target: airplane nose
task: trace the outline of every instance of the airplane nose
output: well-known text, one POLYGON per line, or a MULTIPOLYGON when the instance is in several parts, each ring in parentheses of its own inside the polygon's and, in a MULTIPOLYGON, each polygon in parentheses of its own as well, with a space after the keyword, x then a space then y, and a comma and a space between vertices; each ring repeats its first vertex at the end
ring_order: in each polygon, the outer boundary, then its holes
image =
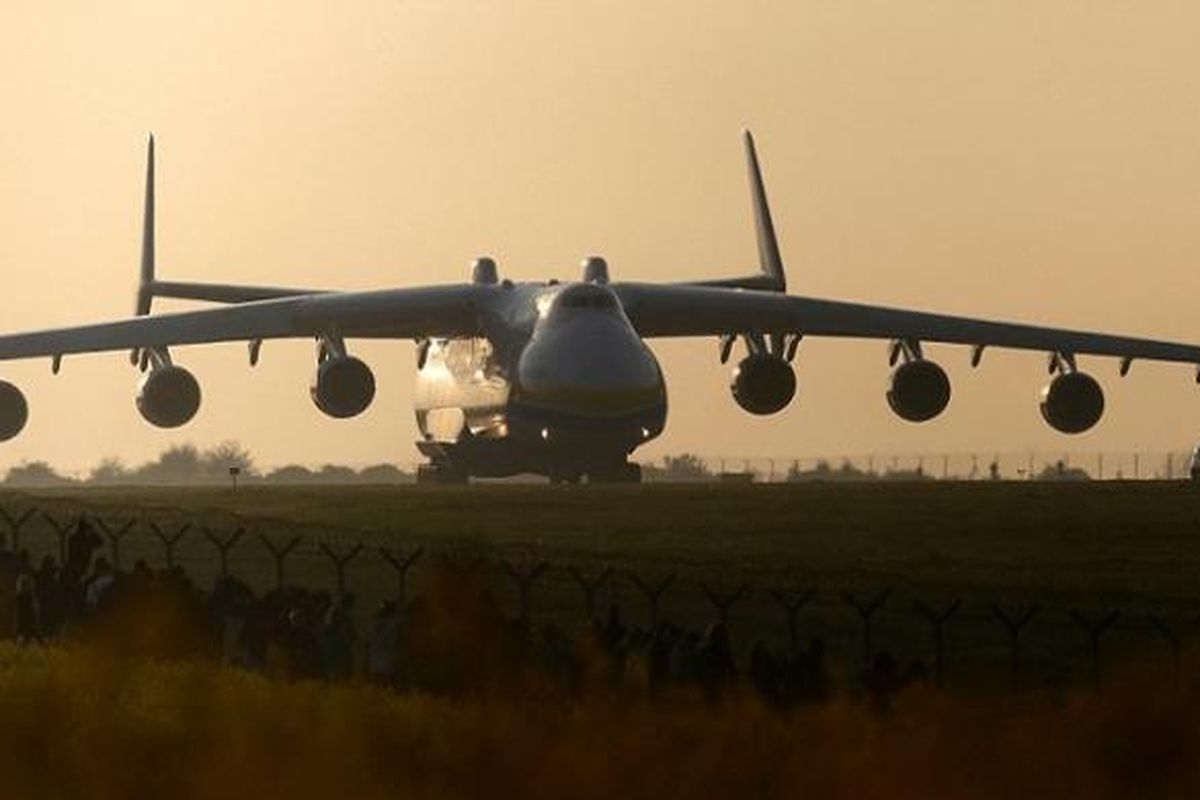
POLYGON ((657 361, 641 339, 622 319, 598 315, 571 321, 541 332, 530 341, 518 364, 519 399, 526 405, 583 416, 609 417, 624 416, 662 405, 665 401, 665 390, 657 361))

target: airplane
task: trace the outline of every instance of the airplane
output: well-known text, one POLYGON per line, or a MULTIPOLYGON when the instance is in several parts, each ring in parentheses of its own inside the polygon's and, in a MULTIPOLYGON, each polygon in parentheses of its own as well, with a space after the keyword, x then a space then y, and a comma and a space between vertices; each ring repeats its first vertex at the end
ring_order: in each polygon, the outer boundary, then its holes
MULTIPOLYGON (((353 418, 368 409, 376 392, 373 372, 346 344, 353 339, 408 339, 416 342, 416 419, 421 439, 415 445, 429 461, 418 469, 418 482, 462 483, 471 478, 533 473, 557 482, 640 482, 640 467, 628 459, 635 450, 663 433, 668 411, 663 371, 645 340, 663 337, 716 337, 720 363, 728 363, 739 341, 745 350, 732 371, 731 392, 739 407, 754 415, 775 415, 790 404, 798 386, 792 365, 802 338, 849 337, 887 340, 891 373, 885 401, 900 419, 917 424, 937 417, 948 407, 952 389, 945 369, 924 355, 924 342, 968 345, 972 367, 978 366, 985 348, 1014 348, 1047 353, 1050 379, 1039 395, 1041 415, 1056 431, 1075 435, 1093 428, 1104 413, 1104 394, 1096 379, 1076 366, 1079 354, 1117 357, 1124 377, 1134 359, 1200 364, 1200 346, 931 313, 787 294, 786 277, 752 134, 743 132, 758 250, 758 271, 741 277, 665 284, 613 281, 603 257, 585 258, 580 281, 515 282, 500 277, 495 260, 482 256, 473 263, 469 282, 354 292, 159 280, 156 273, 154 138, 148 140, 140 274, 134 317, 94 324, 0 335, 0 360, 49 356, 56 375, 66 354, 126 350, 142 374, 135 397, 137 410, 151 425, 174 429, 192 420, 201 405, 201 388, 192 373, 174 361, 172 347, 229 341, 248 342, 250 365, 257 364, 264 340, 307 337, 316 341, 316 366, 309 393, 318 410, 334 418, 353 418), (220 306, 165 314, 150 314, 154 297, 207 301, 220 306)), ((0 442, 16 437, 28 420, 28 401, 14 384, 0 379, 0 442)))

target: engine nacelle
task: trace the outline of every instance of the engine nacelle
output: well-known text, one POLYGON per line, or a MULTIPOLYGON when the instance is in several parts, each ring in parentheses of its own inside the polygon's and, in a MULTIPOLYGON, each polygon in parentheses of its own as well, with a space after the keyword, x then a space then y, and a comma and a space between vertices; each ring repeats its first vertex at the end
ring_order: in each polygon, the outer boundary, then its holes
POLYGON ((335 418, 348 418, 360 414, 368 408, 375 394, 375 383, 372 371, 362 360, 351 356, 337 356, 328 358, 320 362, 312 382, 310 392, 313 402, 321 412, 335 418))
POLYGON ((1093 427, 1100 419, 1104 410, 1104 394, 1098 382, 1088 374, 1074 371, 1059 374, 1042 389, 1040 403, 1041 414, 1049 425, 1060 432, 1071 434, 1081 433, 1093 427))
POLYGON ((949 403, 951 392, 950 382, 944 370, 934 362, 922 359, 915 359, 899 364, 892 373, 886 398, 893 412, 903 419, 912 422, 922 422, 930 420, 942 413, 949 403))
POLYGON ((14 385, 6 381, 0 381, 0 441, 6 441, 16 436, 24 427, 28 418, 28 405, 22 392, 14 385))
POLYGON ((793 369, 785 360, 764 354, 753 354, 740 361, 732 373, 731 390, 736 401, 744 410, 757 415, 767 415, 775 413, 786 407, 795 395, 797 382, 793 369))
POLYGON ((194 417, 200 406, 201 394, 199 385, 192 373, 180 366, 168 364, 153 368, 142 378, 136 398, 136 405, 141 415, 150 423, 161 428, 175 428, 184 425, 194 417))

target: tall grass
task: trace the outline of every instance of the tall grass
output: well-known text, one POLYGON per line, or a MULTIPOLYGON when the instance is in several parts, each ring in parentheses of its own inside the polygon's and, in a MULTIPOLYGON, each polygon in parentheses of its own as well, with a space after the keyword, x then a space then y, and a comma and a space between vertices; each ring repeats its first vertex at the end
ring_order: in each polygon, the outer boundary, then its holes
POLYGON ((843 797, 1069 797, 1196 796, 1200 791, 1200 696, 1131 677, 1100 694, 1083 693, 1053 700, 1039 696, 948 696, 917 689, 902 696, 887 716, 848 700, 809 708, 782 717, 745 695, 714 705, 690 696, 656 700, 596 691, 572 700, 531 692, 488 692, 449 699, 355 685, 279 682, 196 659, 164 660, 124 657, 84 645, 44 648, 0 647, 0 788, 11 797, 315 798, 504 797, 552 798, 843 797))

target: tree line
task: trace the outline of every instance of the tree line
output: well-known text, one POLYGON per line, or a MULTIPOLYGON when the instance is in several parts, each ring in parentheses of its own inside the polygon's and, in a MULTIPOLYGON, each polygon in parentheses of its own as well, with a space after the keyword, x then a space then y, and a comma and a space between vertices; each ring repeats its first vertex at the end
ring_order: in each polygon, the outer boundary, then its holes
POLYGON ((44 486, 93 485, 98 486, 195 484, 227 484, 235 479, 239 482, 276 484, 331 483, 399 483, 411 481, 413 476, 393 464, 383 463, 359 469, 329 463, 315 470, 295 463, 270 470, 260 469, 247 449, 235 441, 227 441, 203 450, 192 444, 173 445, 165 450, 155 459, 139 465, 128 465, 117 457, 106 457, 82 478, 64 475, 44 460, 27 461, 10 468, 4 480, 6 486, 44 486))

